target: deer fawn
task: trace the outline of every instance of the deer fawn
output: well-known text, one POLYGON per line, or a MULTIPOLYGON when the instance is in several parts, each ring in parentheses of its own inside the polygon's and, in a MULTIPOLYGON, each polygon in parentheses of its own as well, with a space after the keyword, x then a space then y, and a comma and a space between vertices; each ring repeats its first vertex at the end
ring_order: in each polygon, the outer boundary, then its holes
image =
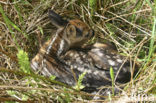
MULTIPOLYGON (((53 36, 48 41, 43 44, 38 53, 32 60, 31 62, 31 66, 33 70, 38 71, 42 74, 46 76, 56 75, 56 80, 60 81, 69 85, 75 85, 76 83, 75 77, 77 80, 79 76, 79 75, 86 71, 86 74, 83 80, 83 85, 85 85, 86 89, 89 88, 93 88, 95 89, 101 86, 111 85, 110 71, 108 70, 112 67, 114 70, 115 76, 116 74, 123 62, 124 57, 120 55, 108 45, 107 44, 95 43, 90 49, 86 50, 81 50, 71 49, 74 48, 82 48, 80 47, 94 36, 94 33, 92 29, 90 29, 88 25, 83 22, 79 20, 73 20, 67 21, 61 18, 61 16, 57 14, 53 11, 49 9, 49 17, 53 25, 57 26, 57 31, 55 35, 51 35, 53 36)), ((127 82, 129 81, 131 77, 130 70, 130 66, 128 62, 126 62, 122 67, 117 77, 116 82, 123 83, 127 82)))

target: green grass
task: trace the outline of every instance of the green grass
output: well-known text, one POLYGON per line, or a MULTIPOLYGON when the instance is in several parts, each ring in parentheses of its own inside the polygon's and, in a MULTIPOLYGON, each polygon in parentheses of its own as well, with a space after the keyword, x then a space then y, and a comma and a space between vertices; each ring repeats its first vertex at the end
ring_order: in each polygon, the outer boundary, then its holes
POLYGON ((112 66, 110 69, 110 74, 112 82, 112 95, 113 97, 115 95, 114 90, 115 92, 114 83, 115 85, 114 80, 115 76, 114 78, 114 72, 112 66))

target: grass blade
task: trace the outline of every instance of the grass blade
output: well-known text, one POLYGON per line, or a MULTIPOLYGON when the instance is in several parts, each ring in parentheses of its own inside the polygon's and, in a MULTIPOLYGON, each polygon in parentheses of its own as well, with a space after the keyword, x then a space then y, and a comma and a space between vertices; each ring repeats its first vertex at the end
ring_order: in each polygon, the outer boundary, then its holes
POLYGON ((13 29, 12 30, 11 26, 15 29, 20 32, 24 35, 24 37, 28 38, 26 34, 25 36, 25 33, 21 31, 21 29, 10 20, 5 14, 1 4, 0 5, 0 13, 1 13, 4 20, 13 38, 15 39, 13 29))
POLYGON ((156 31, 155 33, 156 26, 155 28, 156 22, 156 17, 154 17, 153 29, 152 32, 150 44, 149 52, 148 57, 148 61, 150 59, 153 53, 154 49, 154 43, 156 39, 156 31))
POLYGON ((110 74, 112 82, 112 93, 114 97, 114 71, 112 67, 110 69, 110 74))

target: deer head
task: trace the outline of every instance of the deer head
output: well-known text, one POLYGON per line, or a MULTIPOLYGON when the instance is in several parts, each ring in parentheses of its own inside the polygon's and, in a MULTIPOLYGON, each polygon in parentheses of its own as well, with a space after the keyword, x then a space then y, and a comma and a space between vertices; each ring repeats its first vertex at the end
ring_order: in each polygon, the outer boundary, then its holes
POLYGON ((58 69, 54 67, 54 65, 57 67, 56 65, 60 65, 59 64, 57 60, 58 59, 59 59, 61 55, 65 53, 71 48, 76 47, 80 47, 86 42, 94 36, 94 34, 93 30, 89 28, 89 26, 80 20, 76 19, 68 21, 63 19, 62 17, 53 11, 51 10, 48 11, 49 17, 53 25, 57 27, 57 30, 55 34, 52 34, 51 39, 46 42, 42 45, 38 53, 32 60, 31 66, 34 70, 38 70, 42 71, 42 74, 49 75, 51 73, 46 71, 56 69, 58 69), (51 64, 49 63, 50 66, 47 68, 45 67, 45 61, 47 61, 47 60, 51 62, 51 64), (47 70, 45 69, 49 69, 47 70), (41 70, 42 69, 44 70, 41 70))

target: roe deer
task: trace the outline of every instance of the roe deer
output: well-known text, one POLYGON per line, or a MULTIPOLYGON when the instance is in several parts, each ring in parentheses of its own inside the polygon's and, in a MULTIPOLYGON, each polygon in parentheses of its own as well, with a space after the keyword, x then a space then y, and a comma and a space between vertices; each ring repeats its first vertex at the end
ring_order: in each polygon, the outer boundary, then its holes
MULTIPOLYGON (((124 57, 120 55, 108 45, 107 44, 95 43, 90 49, 86 50, 81 50, 71 49, 74 48, 81 48, 81 46, 94 36, 94 33, 92 29, 90 29, 88 25, 83 22, 79 20, 73 20, 67 21, 63 19, 62 18, 62 17, 51 10, 49 10, 49 17, 53 25, 55 25, 58 29, 55 35, 51 35, 53 36, 48 41, 43 44, 38 53, 32 60, 31 62, 31 66, 35 71, 39 71, 42 75, 49 76, 54 75, 56 76, 56 80, 60 81, 69 85, 76 85, 75 76, 77 80, 79 76, 79 75, 86 71, 86 74, 83 80, 83 85, 85 85, 87 91, 92 91, 92 88, 95 89, 101 86, 111 85, 110 71, 108 70, 112 67, 114 70, 115 76, 123 62, 124 57)), ((130 70, 130 66, 128 62, 126 62, 122 67, 117 77, 116 82, 123 83, 127 82, 129 81, 131 77, 130 70)))

